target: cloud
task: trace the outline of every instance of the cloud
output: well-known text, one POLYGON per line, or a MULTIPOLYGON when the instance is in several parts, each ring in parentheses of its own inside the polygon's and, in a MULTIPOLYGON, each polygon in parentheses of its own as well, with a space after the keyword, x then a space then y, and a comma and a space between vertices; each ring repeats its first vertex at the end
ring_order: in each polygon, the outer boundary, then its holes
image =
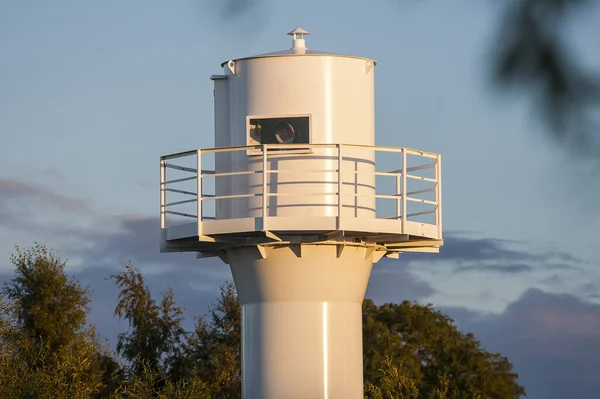
POLYGON ((0 178, 0 199, 4 200, 33 201, 38 202, 43 201, 46 206, 54 207, 60 210, 72 212, 73 211, 83 211, 88 210, 88 203, 84 200, 80 198, 76 198, 56 193, 51 188, 36 184, 8 178, 0 178))
MULTIPOLYGON (((173 289, 177 305, 185 308, 185 315, 184 328, 191 330, 194 325, 194 318, 206 314, 211 304, 215 303, 219 293, 219 287, 227 281, 231 281, 229 268, 218 261, 196 261, 189 264, 187 270, 175 267, 166 267, 159 272, 149 273, 144 263, 134 263, 141 273, 155 300, 160 301, 161 293, 165 292, 169 287, 173 289)), ((90 317, 89 321, 96 326, 99 335, 103 338, 108 338, 115 348, 117 334, 127 330, 126 322, 117 320, 113 316, 118 294, 118 289, 114 281, 106 279, 112 274, 116 274, 124 270, 118 265, 111 265, 97 266, 76 271, 72 274, 80 280, 83 285, 88 285, 92 291, 90 296, 92 300, 90 317)))
POLYGON ((450 232, 444 236, 444 245, 441 250, 438 259, 443 261, 470 262, 487 261, 491 260, 502 261, 506 263, 523 262, 554 262, 554 268, 571 267, 584 263, 585 261, 569 253, 553 249, 543 248, 538 249, 531 243, 494 238, 484 237, 472 237, 472 234, 450 232))
POLYGON ((441 308, 455 318, 460 329, 464 331, 472 331, 487 350, 503 353, 515 365, 515 369, 520 375, 520 380, 527 390, 527 398, 538 399, 560 399, 564 398, 595 399, 600 388, 600 345, 600 305, 587 303, 571 295, 549 293, 536 289, 530 289, 508 306, 503 313, 495 315, 483 315, 464 308, 441 308))
POLYGON ((504 273, 513 274, 532 271, 533 267, 529 265, 525 264, 486 264, 482 265, 468 265, 460 266, 454 269, 455 272, 475 271, 476 272, 497 272, 504 273))
POLYGON ((457 232, 445 232, 444 237, 444 245, 440 248, 440 253, 432 256, 426 256, 422 254, 403 254, 401 258, 405 263, 420 266, 426 264, 432 267, 438 265, 446 269, 450 267, 454 274, 462 273, 483 272, 511 275, 538 272, 545 273, 550 270, 559 271, 579 271, 586 265, 587 261, 567 252, 556 250, 555 248, 537 247, 535 243, 522 242, 486 237, 473 237, 473 233, 457 232))
MULTIPOLYGON (((380 304, 405 300, 421 300, 431 295, 435 292, 431 285, 426 282, 407 270, 402 264, 396 263, 395 269, 387 269, 379 268, 380 264, 375 264, 370 279, 366 294, 366 297, 372 299, 376 304, 380 304)), ((394 261, 386 261, 391 263, 394 261)), ((383 260, 380 262, 387 262, 383 260)))

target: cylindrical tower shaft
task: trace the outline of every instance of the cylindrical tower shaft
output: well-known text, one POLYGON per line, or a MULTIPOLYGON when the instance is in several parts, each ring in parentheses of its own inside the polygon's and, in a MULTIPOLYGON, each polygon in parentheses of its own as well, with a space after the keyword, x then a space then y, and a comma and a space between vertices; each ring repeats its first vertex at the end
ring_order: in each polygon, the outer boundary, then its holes
POLYGON ((228 251, 227 256, 242 306, 242 353, 243 397, 247 399, 331 399, 336 398, 363 399, 362 329, 362 305, 373 261, 367 249, 363 247, 341 247, 333 245, 289 245, 278 247, 245 248, 228 251))

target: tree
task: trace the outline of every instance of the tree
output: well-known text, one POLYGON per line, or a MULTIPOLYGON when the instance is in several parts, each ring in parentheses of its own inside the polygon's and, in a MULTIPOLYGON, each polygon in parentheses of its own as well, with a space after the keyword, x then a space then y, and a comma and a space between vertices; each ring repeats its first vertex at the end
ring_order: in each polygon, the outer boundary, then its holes
POLYGON ((414 380, 420 393, 420 398, 428 398, 440 385, 440 376, 447 376, 448 392, 455 391, 460 398, 468 398, 478 393, 482 398, 515 399, 525 394, 524 389, 517 382, 518 375, 512 372, 512 364, 502 355, 485 351, 472 334, 464 334, 458 331, 451 318, 433 309, 431 305, 424 306, 406 301, 400 304, 385 304, 378 307, 370 300, 366 300, 363 306, 365 379, 376 386, 383 380, 380 368, 386 356, 390 357, 396 365, 402 364, 406 374, 414 380))
POLYGON ((170 364, 176 358, 179 344, 185 333, 181 325, 184 309, 176 306, 173 293, 171 289, 162 295, 162 299, 159 305, 153 298, 149 289, 145 284, 143 277, 135 267, 129 263, 124 266, 125 271, 115 275, 111 275, 109 279, 115 280, 117 285, 121 290, 118 297, 118 302, 114 315, 121 319, 126 319, 129 323, 130 331, 118 335, 117 351, 132 364, 132 370, 140 375, 146 367, 153 373, 159 372, 165 375, 169 373, 170 364))
POLYGON ((497 34, 497 46, 491 74, 499 89, 515 88, 532 97, 553 138, 581 154, 597 156, 600 144, 600 137, 597 133, 597 122, 592 119, 593 113, 598 111, 600 104, 600 75, 586 70, 579 61, 573 57, 565 40, 569 18, 592 3, 592 0, 515 0, 506 2, 506 10, 497 34))
POLYGON ((33 248, 23 251, 17 247, 17 253, 10 258, 15 268, 15 277, 3 286, 0 307, 0 397, 13 398, 59 398, 90 397, 100 392, 102 373, 99 357, 103 355, 104 349, 98 343, 93 327, 86 324, 89 299, 87 289, 82 288, 76 278, 69 279, 64 270, 65 262, 44 246, 36 244, 33 248))
POLYGON ((14 303, 14 310, 20 332, 33 339, 38 346, 45 345, 49 350, 54 351, 71 342, 85 327, 89 301, 87 288, 82 288, 79 282, 73 278, 69 279, 64 270, 66 263, 59 258, 54 252, 42 245, 36 244, 33 248, 23 251, 17 247, 17 254, 11 256, 11 261, 15 267, 15 275, 13 279, 4 285, 3 294, 8 301, 14 303))
POLYGON ((198 378, 209 383, 210 389, 214 398, 241 398, 241 328, 240 305, 235 288, 230 282, 221 286, 220 296, 209 312, 209 317, 196 318, 195 330, 188 337, 183 348, 182 354, 175 369, 177 376, 187 379, 198 378))
MULTIPOLYGON (((458 331, 449 317, 433 309, 431 305, 425 306, 407 302, 398 305, 386 304, 378 307, 371 300, 365 300, 363 307, 365 390, 369 398, 463 399, 497 398, 502 399, 514 399, 524 395, 524 390, 517 382, 518 376, 512 372, 512 366, 505 357, 483 350, 472 334, 464 334, 458 331)), ((195 376, 209 382, 214 397, 240 397, 241 333, 240 306, 235 289, 230 283, 221 288, 220 298, 210 311, 208 317, 198 318, 194 334, 188 337, 180 364, 175 369, 185 378, 195 376)))
POLYGON ((123 381, 110 399, 138 399, 142 398, 147 399, 208 399, 214 397, 208 388, 206 383, 198 379, 194 378, 186 380, 180 379, 174 383, 172 378, 161 373, 153 370, 147 361, 139 361, 138 373, 131 373, 129 378, 123 381))

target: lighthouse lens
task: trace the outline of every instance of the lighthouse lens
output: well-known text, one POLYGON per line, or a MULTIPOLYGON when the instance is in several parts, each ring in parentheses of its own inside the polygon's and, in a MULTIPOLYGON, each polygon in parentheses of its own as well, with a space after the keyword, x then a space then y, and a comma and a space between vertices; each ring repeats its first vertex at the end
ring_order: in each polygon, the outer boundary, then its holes
POLYGON ((295 132, 293 126, 288 123, 283 122, 276 125, 275 128, 275 137, 279 143, 284 144, 288 144, 294 142, 295 132))
MULTIPOLYGON (((289 145, 296 144, 308 144, 310 136, 309 131, 310 125, 310 121, 309 117, 303 116, 298 117, 284 117, 262 118, 249 118, 247 128, 247 141, 248 145, 265 144, 289 145)), ((283 148, 279 148, 272 151, 287 151, 283 148)))

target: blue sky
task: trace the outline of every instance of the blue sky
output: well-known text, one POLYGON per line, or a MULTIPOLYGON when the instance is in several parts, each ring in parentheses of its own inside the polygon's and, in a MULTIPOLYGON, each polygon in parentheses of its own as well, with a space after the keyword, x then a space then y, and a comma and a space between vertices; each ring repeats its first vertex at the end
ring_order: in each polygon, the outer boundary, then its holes
MULTIPOLYGON (((578 398, 592 398, 599 384, 579 373, 564 381, 569 372, 583 367, 600 374, 600 247, 596 241, 600 235, 599 178, 590 165, 547 139, 526 96, 498 94, 489 83, 490 59, 502 8, 476 0, 439 1, 257 1, 242 9, 211 5, 209 1, 115 1, 89 2, 58 0, 0 3, 0 149, 0 278, 10 278, 9 256, 15 243, 26 247, 36 240, 56 248, 69 262, 69 269, 94 289, 93 320, 102 324, 100 331, 114 340, 118 326, 110 320, 116 295, 112 285, 102 280, 130 258, 145 273, 156 293, 171 285, 191 317, 203 314, 230 272, 214 260, 197 261, 190 255, 158 254, 158 163, 160 154, 213 146, 212 74, 220 72, 220 63, 228 59, 290 48, 290 39, 285 34, 298 25, 312 32, 306 43, 311 49, 363 56, 376 59, 376 144, 409 147, 443 154, 445 247, 439 255, 410 256, 376 265, 367 295, 381 302, 408 299, 434 303, 455 317, 462 329, 474 331, 488 348, 504 352, 514 363, 531 398, 571 398, 573 381, 579 382, 578 398)), ((568 29, 575 54, 588 66, 600 72, 599 7, 587 9, 568 29)))

